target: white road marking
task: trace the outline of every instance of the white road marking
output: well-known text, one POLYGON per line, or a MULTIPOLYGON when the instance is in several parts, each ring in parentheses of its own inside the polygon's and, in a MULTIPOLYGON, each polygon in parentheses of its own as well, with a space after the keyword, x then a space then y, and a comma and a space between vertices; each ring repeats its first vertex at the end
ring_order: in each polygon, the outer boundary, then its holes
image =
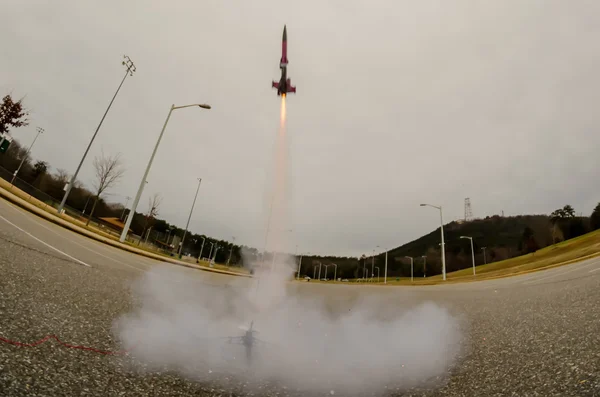
POLYGON ((588 273, 592 273, 598 271, 600 271, 600 267, 589 271, 588 273))
POLYGON ((40 239, 28 232, 11 222, 5 218, 1 215, 0 214, 0 219, 4 220, 7 223, 41 243, 53 250, 71 259, 80 264, 91 268, 92 266, 58 249, 40 239))
MULTIPOLYGON (((132 265, 122 262, 116 259, 112 258, 94 250, 67 237, 62 235, 46 226, 32 218, 25 216, 24 217, 28 220, 42 227, 56 235, 91 252, 104 258, 111 260, 115 262, 132 268, 139 271, 143 271, 146 269, 141 269, 132 265)), ((19 213, 21 212, 16 208, 8 207, 19 213)), ((22 214, 25 215, 27 214, 22 214)))

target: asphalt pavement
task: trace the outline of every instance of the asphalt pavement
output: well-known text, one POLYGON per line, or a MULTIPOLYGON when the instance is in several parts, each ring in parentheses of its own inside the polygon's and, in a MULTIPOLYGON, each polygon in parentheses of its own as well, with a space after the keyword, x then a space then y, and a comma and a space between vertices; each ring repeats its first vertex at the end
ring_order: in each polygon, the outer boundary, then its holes
MULTIPOLYGON (((341 285, 309 283, 292 283, 286 288, 301 299, 319 298, 330 302, 331 311, 341 311, 358 300, 368 297, 389 315, 427 300, 447 309, 461 321, 462 337, 460 353, 445 375, 436 381, 387 393, 402 396, 600 396, 600 258, 524 275, 486 281, 433 286, 395 287, 341 285)), ((0 199, 0 337, 29 343, 54 334, 67 343, 114 351, 124 348, 114 339, 114 320, 137 304, 131 284, 153 268, 162 267, 197 283, 198 287, 221 288, 238 287, 252 280, 205 272, 160 262, 107 246, 50 223, 0 199)), ((246 388, 246 380, 201 378, 170 369, 158 370, 124 356, 107 356, 92 352, 66 348, 50 341, 36 347, 19 347, 0 342, 0 396, 70 396, 74 395, 131 396, 241 396, 310 395, 300 390, 292 390, 267 382, 259 388, 246 388)))

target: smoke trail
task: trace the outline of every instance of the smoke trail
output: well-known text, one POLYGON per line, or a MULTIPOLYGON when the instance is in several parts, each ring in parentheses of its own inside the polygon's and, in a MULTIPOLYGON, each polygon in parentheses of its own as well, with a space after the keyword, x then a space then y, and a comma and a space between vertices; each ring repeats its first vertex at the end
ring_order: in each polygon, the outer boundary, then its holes
POLYGON ((115 332, 126 346, 136 345, 133 355, 151 369, 167 369, 176 371, 192 379, 218 384, 232 392, 252 391, 257 395, 266 395, 266 384, 302 395, 312 392, 322 395, 333 391, 339 395, 381 395, 393 390, 404 390, 445 374, 459 351, 459 323, 448 311, 432 303, 417 301, 409 294, 389 296, 390 289, 373 289, 291 283, 296 266, 295 259, 286 253, 289 233, 288 145, 286 133, 286 96, 282 95, 280 124, 275 146, 272 184, 270 188, 264 250, 253 279, 229 278, 225 286, 222 278, 205 274, 190 275, 190 271, 168 266, 152 269, 135 283, 132 290, 141 303, 137 309, 115 321, 115 332), (237 327, 252 324, 260 332, 257 336, 266 343, 255 346, 249 355, 243 346, 229 344, 226 336, 240 336, 245 332, 237 327), (363 297, 358 293, 370 291, 373 295, 363 297))

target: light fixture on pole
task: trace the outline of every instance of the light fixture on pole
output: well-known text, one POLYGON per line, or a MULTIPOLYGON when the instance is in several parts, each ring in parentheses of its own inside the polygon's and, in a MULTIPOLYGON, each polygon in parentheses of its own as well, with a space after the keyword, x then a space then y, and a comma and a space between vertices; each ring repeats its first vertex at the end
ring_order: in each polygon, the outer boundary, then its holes
POLYGON ((464 236, 460 236, 461 239, 469 239, 471 244, 472 258, 473 275, 475 276, 476 274, 475 265, 474 248, 473 243, 473 239, 472 237, 464 236))
POLYGON ((182 239, 178 254, 180 259, 187 232, 191 218, 195 204, 199 190, 201 184, 202 178, 197 178, 198 182, 199 182, 198 185, 192 205, 188 218, 182 239))
POLYGON ((30 152, 39 135, 45 132, 45 130, 44 129, 40 127, 36 127, 37 134, 35 136, 33 141, 25 154, 21 160, 21 161, 18 167, 15 171, 12 178, 10 183, 11 187, 10 186, 11 189, 17 176, 23 164, 30 152))
POLYGON ((120 242, 124 242, 126 237, 133 218, 133 214, 134 214, 142 194, 144 186, 144 182, 147 178, 154 158, 169 120, 172 112, 175 110, 181 109, 189 107, 199 107, 205 109, 211 109, 211 106, 206 104, 194 104, 181 106, 177 106, 177 107, 173 104, 170 109, 167 117, 164 124, 148 163, 143 177, 139 187, 131 209, 127 218, 126 224, 120 237, 120 242))
POLYGON ((413 282, 413 270, 414 258, 409 256, 406 256, 404 257, 410 259, 411 263, 411 282, 413 282))
POLYGON ((442 207, 429 204, 420 204, 420 206, 427 206, 432 207, 438 209, 440 213, 441 231, 441 245, 440 243, 441 248, 442 268, 442 273, 444 282, 446 279, 446 272, 445 251, 444 234, 443 230, 443 226, 442 207))
MULTIPOLYGON (((91 139, 75 172, 68 183, 62 200, 58 208, 58 214, 62 213, 68 197, 75 182, 78 174, 96 136, 104 120, 123 84, 127 76, 132 76, 136 69, 134 64, 129 57, 125 55, 121 65, 126 65, 126 72, 123 78, 99 123, 91 139)), ((128 230, 129 225, 123 230, 128 230)), ((120 241, 123 242, 124 238, 120 241)))

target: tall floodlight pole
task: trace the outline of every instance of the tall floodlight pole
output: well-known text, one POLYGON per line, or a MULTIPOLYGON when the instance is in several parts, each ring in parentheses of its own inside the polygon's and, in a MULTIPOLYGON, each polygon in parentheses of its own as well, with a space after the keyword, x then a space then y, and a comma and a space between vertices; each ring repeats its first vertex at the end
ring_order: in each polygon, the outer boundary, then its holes
POLYGON ((313 279, 317 278, 316 277, 316 270, 318 265, 313 265, 313 279))
POLYGON ((473 273, 474 277, 476 275, 475 264, 474 249, 473 242, 473 238, 468 236, 460 236, 461 239, 468 239, 470 240, 472 255, 472 261, 473 273))
POLYGON ((441 249, 442 267, 443 279, 445 282, 446 278, 446 273, 445 252, 445 248, 444 237, 443 226, 442 207, 440 206, 436 206, 429 204, 420 204, 420 206, 427 206, 432 207, 438 209, 440 213, 441 231, 441 245, 440 243, 441 249))
POLYGON ((319 262, 319 266, 318 279, 321 280, 321 270, 322 264, 323 263, 319 262))
POLYGON ((405 256, 405 258, 407 258, 411 260, 411 282, 413 282, 413 270, 414 258, 409 256, 405 256))
POLYGON ((146 168, 144 175, 140 184, 126 222, 126 224, 120 237, 120 242, 124 242, 131 223, 136 209, 142 194, 144 186, 144 181, 146 181, 154 158, 167 125, 173 111, 189 107, 199 107, 205 109, 211 109, 211 106, 206 104, 194 104, 181 106, 177 106, 177 107, 173 104, 170 109, 151 156, 146 168))
POLYGON ((24 162, 31 150, 38 137, 40 134, 45 132, 44 128, 38 127, 36 129, 37 133, 33 141, 25 154, 22 159, 18 167, 15 171, 11 180, 11 188, 24 162))
POLYGON ((181 258, 181 254, 184 243, 191 218, 195 204, 199 190, 201 183, 202 178, 197 178, 199 183, 197 189, 188 218, 180 246, 178 254, 181 258))
POLYGON ((227 265, 229 265, 231 258, 232 254, 232 250, 235 242, 235 237, 232 237, 233 241, 232 245, 230 249, 230 253, 227 261, 227 265))
POLYGON ((486 257, 486 247, 482 247, 481 250, 482 248, 484 259, 484 264, 487 264, 486 257))
POLYGON ((335 265, 334 270, 334 283, 337 279, 337 264, 333 263, 332 264, 334 267, 335 265))
POLYGON ((423 270, 424 274, 423 276, 425 279, 426 275, 426 261, 427 257, 426 256, 422 256, 423 260, 423 270))
POLYGON ((375 267, 375 270, 376 268, 378 272, 377 277, 377 283, 379 283, 380 279, 380 271, 379 267, 375 267))
MULTIPOLYGON (((85 159, 98 132, 105 118, 124 82, 127 76, 133 76, 133 73, 137 70, 133 62, 129 57, 125 55, 122 64, 126 66, 126 72, 122 80, 109 104, 94 133, 90 141, 76 170, 68 184, 65 193, 61 202, 58 208, 58 213, 61 214, 63 210, 74 183, 85 159)), ((128 223, 128 227, 123 230, 127 230, 130 225, 128 223)), ((121 240, 122 243, 125 240, 121 240)))

